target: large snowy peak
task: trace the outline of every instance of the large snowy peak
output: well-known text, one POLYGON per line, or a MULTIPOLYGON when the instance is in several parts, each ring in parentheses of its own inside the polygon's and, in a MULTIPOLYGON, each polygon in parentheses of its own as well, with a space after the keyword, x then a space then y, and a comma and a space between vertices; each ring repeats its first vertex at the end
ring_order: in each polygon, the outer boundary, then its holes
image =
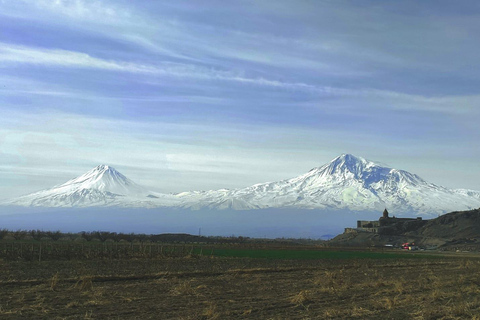
POLYGON ((468 209, 480 207, 480 197, 473 191, 463 191, 451 190, 427 182, 418 176, 402 170, 393 169, 350 154, 343 154, 323 166, 314 168, 305 174, 294 178, 276 182, 257 184, 243 189, 185 193, 181 195, 184 201, 184 207, 190 204, 192 208, 204 207, 222 209, 287 208, 320 209, 343 209, 355 211, 374 211, 382 210, 386 207, 397 213, 434 215, 450 211, 468 209))
MULTIPOLYGON (((357 157, 350 154, 344 154, 334 159, 329 163, 321 167, 312 169, 306 176, 311 176, 319 178, 318 182, 322 184, 340 184, 356 182, 360 183, 363 187, 372 190, 377 189, 380 185, 389 188, 396 187, 400 184, 423 185, 427 184, 423 179, 418 176, 405 171, 382 166, 378 164, 360 157, 357 157)), ((302 179, 303 175, 298 178, 302 179)))

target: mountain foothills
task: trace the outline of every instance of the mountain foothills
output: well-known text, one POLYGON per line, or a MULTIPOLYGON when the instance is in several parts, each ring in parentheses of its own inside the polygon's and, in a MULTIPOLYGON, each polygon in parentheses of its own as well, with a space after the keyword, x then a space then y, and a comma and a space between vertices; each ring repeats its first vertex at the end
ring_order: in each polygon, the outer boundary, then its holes
POLYGON ((386 207, 395 214, 434 215, 457 210, 466 210, 480 207, 480 192, 471 190, 459 189, 452 190, 427 182, 417 175, 401 170, 385 167, 365 159, 348 154, 343 154, 323 166, 314 168, 307 173, 294 178, 275 182, 257 184, 246 188, 230 190, 226 189, 217 190, 185 192, 174 194, 164 194, 150 191, 127 178, 110 166, 101 165, 78 177, 58 186, 14 199, 3 204, 20 206, 65 207, 114 206, 147 208, 164 207, 190 209, 220 209, 247 210, 271 208, 315 209, 319 210, 380 211, 386 207))
POLYGON ((348 246, 383 246, 388 244, 400 247, 402 243, 414 243, 420 246, 428 248, 438 248, 444 250, 480 251, 480 240, 478 236, 480 229, 480 209, 473 209, 475 210, 450 212, 433 219, 425 220, 415 220, 407 222, 403 222, 399 219, 395 221, 386 228, 375 233, 371 232, 354 232, 348 231, 338 235, 329 241, 329 245, 348 246))

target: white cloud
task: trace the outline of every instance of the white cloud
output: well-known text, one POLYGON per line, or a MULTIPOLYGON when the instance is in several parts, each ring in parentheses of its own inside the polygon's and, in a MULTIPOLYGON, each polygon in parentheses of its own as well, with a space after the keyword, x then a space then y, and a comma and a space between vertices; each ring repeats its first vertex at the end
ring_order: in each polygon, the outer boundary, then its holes
POLYGON ((130 63, 118 62, 111 60, 106 60, 93 57, 85 53, 56 49, 45 49, 11 45, 2 43, 0 47, 0 62, 7 63, 18 63, 70 67, 90 68, 117 71, 137 72, 148 73, 155 72, 155 68, 130 63))

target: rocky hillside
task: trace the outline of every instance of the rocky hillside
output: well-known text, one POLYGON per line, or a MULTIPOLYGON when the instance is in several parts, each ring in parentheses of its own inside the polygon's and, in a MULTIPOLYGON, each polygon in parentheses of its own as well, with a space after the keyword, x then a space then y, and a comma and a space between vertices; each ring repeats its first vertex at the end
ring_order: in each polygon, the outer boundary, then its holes
POLYGON ((410 228, 405 232, 397 232, 403 228, 392 228, 392 234, 377 234, 366 232, 350 232, 339 235, 328 242, 331 246, 378 246, 391 245, 398 246, 402 243, 409 242, 413 242, 425 248, 436 248, 444 250, 480 251, 480 208, 472 210, 452 212, 424 222, 423 224, 418 224, 418 228, 413 230, 410 228))
POLYGON ((469 239, 480 238, 480 209, 475 209, 475 210, 455 212, 449 213, 428 221, 424 226, 417 230, 407 233, 417 235, 417 236, 441 238, 453 240, 458 239, 469 239))

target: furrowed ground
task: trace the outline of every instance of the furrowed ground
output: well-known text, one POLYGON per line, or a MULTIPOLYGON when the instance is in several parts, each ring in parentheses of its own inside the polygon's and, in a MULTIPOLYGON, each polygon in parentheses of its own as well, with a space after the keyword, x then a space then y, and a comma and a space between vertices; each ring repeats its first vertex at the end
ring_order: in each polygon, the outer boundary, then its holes
POLYGON ((0 261, 0 318, 7 319, 307 319, 480 319, 480 258, 474 254, 449 254, 411 253, 372 251, 345 251, 341 249, 321 250, 242 249, 224 247, 200 252, 195 247, 185 256, 168 256, 109 258, 31 260, 5 259, 0 261))

